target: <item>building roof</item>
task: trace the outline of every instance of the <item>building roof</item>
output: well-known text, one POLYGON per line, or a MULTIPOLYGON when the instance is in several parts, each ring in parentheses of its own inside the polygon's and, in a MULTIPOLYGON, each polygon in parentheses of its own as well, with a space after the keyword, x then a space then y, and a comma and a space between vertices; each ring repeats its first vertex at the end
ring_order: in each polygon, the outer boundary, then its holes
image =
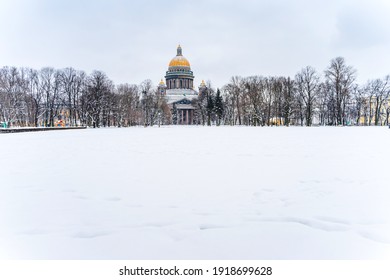
POLYGON ((198 97, 198 93, 194 90, 190 89, 169 89, 167 90, 166 91, 166 95, 167 103, 169 104, 174 103, 180 100, 185 99, 190 100, 190 101, 197 97, 198 97))
POLYGON ((194 109, 194 107, 190 104, 176 104, 176 109, 182 109, 180 110, 189 109, 194 109))

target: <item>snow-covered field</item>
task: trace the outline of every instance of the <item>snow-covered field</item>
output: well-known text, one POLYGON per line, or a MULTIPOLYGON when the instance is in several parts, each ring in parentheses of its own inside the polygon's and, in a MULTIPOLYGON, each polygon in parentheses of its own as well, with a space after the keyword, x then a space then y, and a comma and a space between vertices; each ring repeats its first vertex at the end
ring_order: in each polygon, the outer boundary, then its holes
POLYGON ((5 259, 390 259, 390 130, 386 128, 346 127, 284 128, 226 127, 183 127, 141 128, 132 128, 22 133, 0 135, 0 258, 5 259))

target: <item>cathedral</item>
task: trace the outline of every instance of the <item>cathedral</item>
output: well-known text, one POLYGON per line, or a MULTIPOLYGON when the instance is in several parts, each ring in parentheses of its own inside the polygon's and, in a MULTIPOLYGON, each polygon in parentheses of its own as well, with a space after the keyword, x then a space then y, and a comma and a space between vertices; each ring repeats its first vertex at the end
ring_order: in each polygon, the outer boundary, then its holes
MULTIPOLYGON (((194 76, 189 62, 182 54, 182 49, 180 45, 177 48, 177 53, 175 57, 171 59, 168 69, 165 76, 165 84, 162 79, 157 87, 160 94, 164 95, 174 117, 173 122, 175 124, 184 124, 189 125, 194 124, 194 112, 195 108, 192 103, 193 100, 198 97, 198 92, 194 88, 194 76)), ((203 80, 199 88, 199 92, 202 92, 206 87, 206 86, 203 80)))

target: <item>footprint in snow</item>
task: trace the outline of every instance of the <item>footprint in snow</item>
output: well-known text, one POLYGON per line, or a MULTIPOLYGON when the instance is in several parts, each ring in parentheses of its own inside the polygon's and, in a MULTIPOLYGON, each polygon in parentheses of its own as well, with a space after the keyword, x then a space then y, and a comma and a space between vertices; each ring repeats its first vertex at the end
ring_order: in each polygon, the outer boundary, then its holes
POLYGON ((87 239, 100 237, 110 235, 111 233, 112 232, 100 231, 81 231, 83 232, 78 232, 74 234, 73 235, 74 238, 83 238, 87 239))
POLYGON ((370 240, 376 242, 384 244, 390 244, 390 238, 388 235, 384 234, 373 233, 365 231, 358 231, 358 234, 362 237, 370 240))
POLYGON ((84 200, 88 200, 89 198, 85 196, 81 195, 74 195, 73 198, 84 200))
POLYGON ((117 197, 111 197, 104 199, 107 201, 113 202, 117 202, 121 201, 121 198, 117 197))
POLYGON ((328 222, 338 224, 347 225, 351 224, 347 221, 342 219, 331 217, 321 216, 317 216, 319 217, 315 217, 316 219, 324 222, 328 222))
POLYGON ((44 235, 49 233, 48 231, 39 229, 31 229, 23 231, 22 231, 17 234, 24 235, 44 235))
POLYGON ((259 221, 268 222, 277 222, 294 223, 306 226, 311 228, 325 231, 329 232, 336 231, 346 231, 350 228, 345 225, 326 222, 322 222, 314 219, 303 218, 291 217, 281 217, 279 218, 267 218, 259 219, 259 221))
POLYGON ((65 193, 74 193, 77 191, 73 189, 63 189, 62 192, 65 193))
POLYGON ((201 224, 203 225, 199 225, 199 229, 202 230, 207 230, 218 229, 227 228, 227 226, 212 224, 201 224))

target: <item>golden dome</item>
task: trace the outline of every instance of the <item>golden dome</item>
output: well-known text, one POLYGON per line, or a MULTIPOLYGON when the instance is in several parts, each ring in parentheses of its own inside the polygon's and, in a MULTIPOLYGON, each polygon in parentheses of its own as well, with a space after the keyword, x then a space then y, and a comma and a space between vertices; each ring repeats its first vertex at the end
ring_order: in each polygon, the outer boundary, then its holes
POLYGON ((190 67, 190 63, 189 62, 182 54, 182 49, 180 45, 178 45, 177 50, 177 55, 170 61, 169 66, 170 67, 190 67))
POLYGON ((169 66, 169 67, 176 66, 183 66, 190 67, 190 63, 189 62, 185 57, 181 56, 177 56, 175 57, 170 61, 169 66))
POLYGON ((166 85, 165 84, 163 80, 162 78, 161 81, 159 83, 160 86, 166 85))

